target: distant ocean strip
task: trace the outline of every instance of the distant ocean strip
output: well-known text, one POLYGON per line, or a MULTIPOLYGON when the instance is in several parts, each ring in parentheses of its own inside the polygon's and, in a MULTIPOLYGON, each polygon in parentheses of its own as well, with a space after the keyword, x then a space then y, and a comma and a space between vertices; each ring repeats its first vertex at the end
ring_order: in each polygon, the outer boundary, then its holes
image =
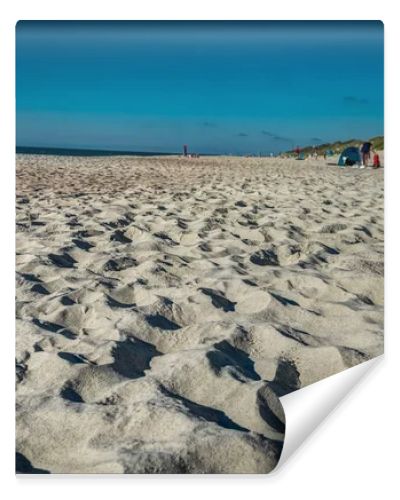
POLYGON ((75 149, 59 148, 37 147, 28 147, 16 146, 16 154, 29 154, 46 155, 69 156, 118 156, 122 155, 129 156, 159 156, 178 155, 182 153, 151 152, 131 151, 104 150, 90 149, 75 149))

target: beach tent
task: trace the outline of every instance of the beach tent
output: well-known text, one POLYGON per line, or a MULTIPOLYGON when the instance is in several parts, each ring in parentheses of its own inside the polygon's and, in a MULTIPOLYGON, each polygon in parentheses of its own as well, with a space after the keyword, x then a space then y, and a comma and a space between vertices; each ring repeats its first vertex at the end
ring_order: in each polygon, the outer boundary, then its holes
POLYGON ((356 147, 346 147, 342 152, 339 158, 338 165, 340 166, 344 166, 348 165, 351 166, 358 163, 359 165, 361 162, 361 158, 359 149, 356 147))

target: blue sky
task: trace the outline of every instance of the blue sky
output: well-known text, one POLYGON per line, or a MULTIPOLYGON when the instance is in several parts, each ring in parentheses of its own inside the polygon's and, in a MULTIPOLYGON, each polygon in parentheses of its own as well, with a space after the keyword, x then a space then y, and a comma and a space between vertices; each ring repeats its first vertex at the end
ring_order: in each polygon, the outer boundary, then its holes
POLYGON ((377 21, 343 22, 48 22, 19 21, 16 30, 16 75, 17 145, 74 148, 86 148, 168 152, 181 151, 183 143, 189 144, 189 150, 205 153, 265 153, 283 151, 297 146, 355 137, 361 139, 383 134, 383 24, 377 21))

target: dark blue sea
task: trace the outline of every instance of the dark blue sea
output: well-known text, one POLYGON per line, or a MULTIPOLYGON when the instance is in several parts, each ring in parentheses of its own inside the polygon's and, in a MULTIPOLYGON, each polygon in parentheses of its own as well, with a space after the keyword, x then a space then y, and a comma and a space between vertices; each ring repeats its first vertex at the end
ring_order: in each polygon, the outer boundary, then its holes
POLYGON ((69 156, 114 156, 118 155, 137 156, 164 156, 181 154, 182 153, 148 152, 107 150, 87 149, 76 149, 58 148, 36 147, 26 147, 16 146, 16 154, 31 154, 46 155, 69 156))

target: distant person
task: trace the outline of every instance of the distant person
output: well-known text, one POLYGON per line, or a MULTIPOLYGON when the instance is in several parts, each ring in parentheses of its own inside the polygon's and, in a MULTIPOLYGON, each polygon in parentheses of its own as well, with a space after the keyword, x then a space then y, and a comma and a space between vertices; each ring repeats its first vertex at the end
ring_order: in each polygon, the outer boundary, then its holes
POLYGON ((379 168, 381 166, 380 163, 380 159, 379 154, 375 151, 373 155, 373 168, 379 168))
POLYGON ((362 146, 361 147, 361 153, 362 161, 361 168, 367 167, 369 162, 371 149, 372 144, 369 142, 364 142, 362 146))
POLYGON ((297 156, 298 160, 299 159, 301 150, 300 149, 298 145, 295 150, 295 152, 297 156))

